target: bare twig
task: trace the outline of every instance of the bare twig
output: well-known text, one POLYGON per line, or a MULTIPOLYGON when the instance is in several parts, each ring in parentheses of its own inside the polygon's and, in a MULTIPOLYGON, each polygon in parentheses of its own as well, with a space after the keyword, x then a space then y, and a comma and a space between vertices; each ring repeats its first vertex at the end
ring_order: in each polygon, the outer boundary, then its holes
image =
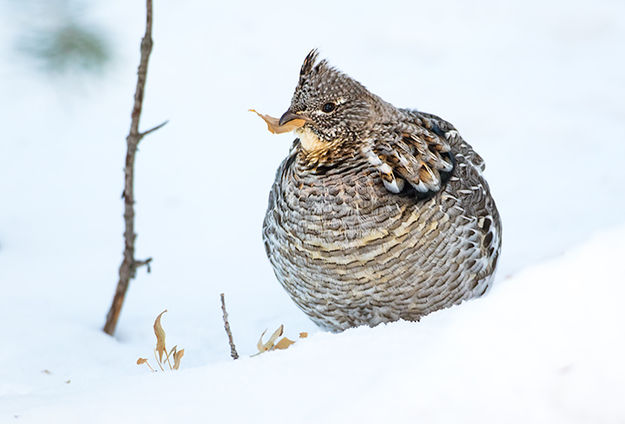
POLYGON ((161 371, 164 371, 164 369, 161 362, 158 357, 156 349, 154 349, 154 352, 155 360, 158 366, 160 367, 161 371))
POLYGON ((140 139, 141 139, 147 135, 161 128, 166 125, 169 121, 167 120, 162 123, 148 130, 141 133, 140 134, 140 139))
MULTIPOLYGON (((135 270, 142 266, 146 266, 148 274, 149 273, 151 272, 150 262, 151 264, 152 259, 151 257, 144 260, 135 260, 134 263, 134 268, 135 270)), ((135 276, 133 273, 132 278, 136 277, 135 276)))
POLYGON ((135 156, 138 144, 142 137, 155 130, 162 127, 166 122, 143 133, 139 132, 139 126, 147 74, 149 57, 152 49, 152 0, 146 0, 146 30, 141 42, 140 53, 140 61, 133 107, 131 115, 131 124, 129 133, 126 139, 127 145, 127 150, 124 173, 125 179, 123 196, 124 202, 124 219, 125 223, 123 260, 119 269, 119 278, 117 288, 106 321, 103 331, 110 335, 114 334, 130 280, 135 277, 137 269, 145 264, 149 270, 149 265, 152 259, 136 260, 134 256, 134 244, 136 236, 134 229, 134 170, 135 156))
POLYGON ((224 295, 223 293, 220 294, 221 300, 221 305, 223 313, 224 327, 228 337, 231 353, 231 357, 235 360, 239 358, 233 339, 228 319, 228 315, 226 309, 224 295))
POLYGON ((178 346, 174 346, 167 354, 165 358, 165 360, 168 364, 170 370, 174 369, 173 368, 170 361, 170 357, 175 351, 177 347, 178 346))

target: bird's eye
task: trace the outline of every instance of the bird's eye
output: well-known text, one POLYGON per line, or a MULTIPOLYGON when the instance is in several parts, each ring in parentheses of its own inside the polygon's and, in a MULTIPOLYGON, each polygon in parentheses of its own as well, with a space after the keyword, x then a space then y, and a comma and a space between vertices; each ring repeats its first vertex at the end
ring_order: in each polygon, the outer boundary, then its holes
POLYGON ((330 102, 323 104, 322 110, 323 112, 328 113, 332 112, 335 108, 336 106, 334 103, 330 102))

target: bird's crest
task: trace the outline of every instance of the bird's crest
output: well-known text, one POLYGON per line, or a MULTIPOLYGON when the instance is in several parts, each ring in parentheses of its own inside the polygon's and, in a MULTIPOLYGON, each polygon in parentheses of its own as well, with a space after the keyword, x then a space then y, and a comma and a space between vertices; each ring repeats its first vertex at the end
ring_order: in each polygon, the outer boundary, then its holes
POLYGON ((312 49, 308 54, 305 59, 302 65, 300 72, 300 76, 304 76, 309 74, 311 71, 317 59, 318 55, 318 50, 316 49, 312 49))
POLYGON ((300 83, 307 80, 312 76, 316 74, 317 75, 324 73, 324 71, 334 71, 338 74, 339 72, 330 67, 326 59, 318 60, 319 53, 317 49, 312 49, 308 54, 304 60, 300 70, 300 83))

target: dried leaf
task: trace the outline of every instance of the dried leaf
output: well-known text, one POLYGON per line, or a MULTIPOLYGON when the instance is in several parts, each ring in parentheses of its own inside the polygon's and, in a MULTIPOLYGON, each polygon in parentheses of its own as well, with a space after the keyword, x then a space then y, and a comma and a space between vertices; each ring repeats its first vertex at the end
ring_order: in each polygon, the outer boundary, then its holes
POLYGON ((170 357, 175 357, 175 355, 177 351, 177 345, 176 345, 168 352, 164 362, 167 362, 171 370, 173 368, 170 361, 170 357))
POLYGON ((280 327, 276 330, 274 332, 264 346, 266 351, 267 350, 271 350, 274 346, 275 341, 283 334, 283 330, 284 326, 280 324, 280 327))
POLYGON ((71 382, 71 378, 70 380, 66 380, 65 382, 66 384, 70 384, 71 382))
POLYGON ((267 125, 269 131, 274 134, 278 134, 290 132, 304 125, 305 121, 304 119, 295 119, 290 121, 283 125, 279 125, 279 119, 266 115, 258 113, 255 109, 249 109, 249 111, 255 113, 264 120, 267 125))
POLYGON ((267 329, 263 331, 257 343, 257 348, 260 354, 266 350, 264 346, 263 339, 264 336, 267 330, 267 329))
POLYGON ((259 354, 272 349, 274 346, 274 344, 278 337, 282 336, 284 327, 282 324, 271 336, 267 342, 263 342, 263 338, 267 330, 263 331, 257 343, 258 353, 259 354))
POLYGON ((168 361, 170 357, 174 357, 177 350, 177 345, 175 345, 169 352, 166 356, 165 361, 168 361))
MULTIPOLYGON (((164 371, 161 360, 160 362, 158 356, 156 349, 153 350, 153 351, 156 363, 161 370, 162 371, 164 371)), ((147 363, 148 365, 150 364, 148 363, 147 363)))
POLYGON ((279 342, 275 344, 274 349, 278 349, 282 350, 286 349, 290 346, 295 343, 295 342, 291 340, 286 337, 283 337, 279 342))
POLYGON ((165 341, 166 335, 161 325, 161 316, 168 310, 165 310, 159 314, 156 319, 154 323, 154 331, 157 339, 156 350, 159 356, 159 361, 162 362, 163 354, 167 353, 165 345, 165 341))
POLYGON ((299 338, 306 338, 308 337, 308 333, 306 332, 300 332, 299 334, 299 338))
POLYGON ((50 375, 51 373, 52 375, 51 371, 50 371, 46 369, 45 369, 41 371, 42 373, 50 375))
POLYGON ((156 372, 155 371, 151 366, 148 361, 147 358, 138 358, 137 361, 137 365, 147 364, 146 365, 152 372, 156 372))
POLYGON ((184 349, 181 349, 181 350, 174 353, 174 364, 173 369, 178 370, 179 368, 181 359, 184 355, 184 349))

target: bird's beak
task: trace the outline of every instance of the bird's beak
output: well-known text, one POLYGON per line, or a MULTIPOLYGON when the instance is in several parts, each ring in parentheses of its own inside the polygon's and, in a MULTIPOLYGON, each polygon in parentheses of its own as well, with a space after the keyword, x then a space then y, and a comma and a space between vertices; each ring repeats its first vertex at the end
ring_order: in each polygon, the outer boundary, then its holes
POLYGON ((296 128, 302 127, 309 119, 305 115, 291 112, 292 111, 288 111, 283 114, 279 120, 279 125, 282 126, 289 123, 296 128))

